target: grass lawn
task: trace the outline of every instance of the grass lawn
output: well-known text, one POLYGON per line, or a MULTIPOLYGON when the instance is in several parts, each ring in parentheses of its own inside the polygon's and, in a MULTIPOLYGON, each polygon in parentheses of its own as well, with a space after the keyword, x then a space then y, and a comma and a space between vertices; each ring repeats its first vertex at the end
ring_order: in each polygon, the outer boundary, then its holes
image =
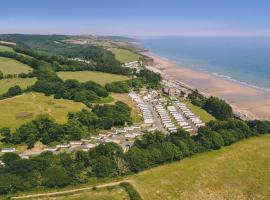
POLYGON ((0 45, 0 51, 5 51, 14 52, 14 50, 10 47, 4 45, 0 45))
POLYGON ((224 199, 269 199, 270 195, 270 156, 269 152, 270 148, 270 135, 255 137, 236 143, 231 146, 223 148, 220 150, 199 154, 181 161, 154 168, 128 178, 133 180, 133 184, 137 190, 145 200, 185 199, 215 200, 224 199))
POLYGON ((187 106, 192 112, 200 117, 202 121, 206 123, 212 120, 215 120, 215 117, 214 117, 206 111, 203 109, 197 106, 192 104, 192 103, 188 101, 184 101, 184 102, 187 106))
POLYGON ((106 83, 110 83, 116 81, 122 81, 130 79, 129 77, 123 75, 119 75, 107 73, 100 72, 86 71, 81 71, 77 72, 57 72, 58 76, 64 80, 71 79, 76 79, 81 82, 92 81, 104 86, 106 83))
POLYGON ((131 108, 132 108, 131 115, 133 123, 140 123, 142 121, 142 117, 140 115, 141 113, 139 108, 138 107, 131 99, 128 95, 127 93, 122 94, 116 93, 112 93, 111 95, 114 99, 116 101, 121 101, 125 103, 131 108))
POLYGON ((5 74, 15 74, 24 73, 22 72, 27 73, 33 70, 28 66, 13 59, 8 58, 4 57, 0 57, 0 71, 1 71, 5 74))
POLYGON ((38 115, 43 114, 47 114, 53 118, 59 123, 65 123, 67 119, 68 112, 77 112, 86 107, 84 104, 63 99, 55 99, 51 96, 48 97, 41 93, 25 93, 25 94, 6 99, 0 101, 0 127, 9 127, 13 130, 21 125, 34 119, 38 115))
POLYGON ((140 56, 141 57, 140 55, 128 50, 123 49, 119 48, 112 48, 110 49, 109 49, 115 56, 118 61, 122 63, 125 63, 139 60, 140 56))
POLYGON ((129 200, 129 197, 125 190, 123 189, 119 186, 113 186, 115 187, 103 188, 99 188, 95 190, 90 190, 82 192, 80 192, 72 194, 57 196, 40 198, 37 199, 45 200, 43 199, 50 200, 129 200))
POLYGON ((0 80, 0 94, 6 93, 10 87, 12 87, 16 85, 20 86, 23 89, 25 89, 30 86, 34 85, 35 81, 36 83, 36 78, 23 78, 25 79, 17 78, 13 78, 11 79, 4 79, 0 80))

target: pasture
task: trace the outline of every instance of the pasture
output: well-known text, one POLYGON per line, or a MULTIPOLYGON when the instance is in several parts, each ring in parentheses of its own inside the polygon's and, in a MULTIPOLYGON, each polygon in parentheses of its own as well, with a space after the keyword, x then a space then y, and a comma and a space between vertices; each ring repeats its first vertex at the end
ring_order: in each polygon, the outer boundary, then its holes
POLYGON ((8 58, 4 57, 0 57, 0 71, 2 71, 4 75, 9 74, 13 74, 27 73, 33 70, 28 66, 24 64, 13 59, 8 58))
POLYGON ((119 75, 107 73, 100 72, 86 71, 79 71, 75 72, 59 72, 57 73, 60 78, 64 80, 73 79, 75 79, 79 81, 80 82, 93 81, 99 84, 104 86, 106 83, 110 83, 116 81, 122 81, 127 80, 130 78, 128 77, 123 75, 119 75))
POLYGON ((254 137, 234 144, 231 146, 223 148, 220 150, 198 154, 190 158, 187 158, 181 161, 157 167, 129 177, 137 190, 145 200, 186 199, 214 200, 229 199, 269 199, 270 193, 270 156, 269 152, 270 148, 270 134, 264 136, 254 137))
POLYGON ((115 57, 119 62, 124 63, 135 61, 139 60, 140 56, 141 57, 140 55, 128 50, 123 49, 119 48, 110 48, 112 49, 108 49, 115 55, 115 57))
POLYGON ((58 196, 49 197, 43 198, 38 198, 41 200, 85 200, 127 200, 130 198, 129 197, 125 190, 119 186, 113 186, 115 187, 103 188, 99 188, 95 190, 89 190, 87 191, 64 195, 58 196))
POLYGON ((13 78, 11 79, 4 79, 0 80, 0 95, 7 92, 9 88, 14 86, 17 85, 21 87, 23 89, 25 89, 30 86, 34 85, 35 81, 36 83, 36 78, 23 78, 25 79, 19 78, 13 78))
POLYGON ((3 45, 0 44, 0 52, 3 51, 5 51, 14 52, 14 51, 11 47, 3 45))
POLYGON ((51 96, 46 96, 41 93, 26 93, 21 95, 6 99, 0 101, 0 127, 9 127, 13 130, 23 124, 32 120, 37 116, 41 114, 46 114, 50 116, 55 119, 59 123, 65 123, 67 120, 67 116, 68 112, 77 112, 86 107, 84 104, 68 100, 60 99, 55 99, 51 96))

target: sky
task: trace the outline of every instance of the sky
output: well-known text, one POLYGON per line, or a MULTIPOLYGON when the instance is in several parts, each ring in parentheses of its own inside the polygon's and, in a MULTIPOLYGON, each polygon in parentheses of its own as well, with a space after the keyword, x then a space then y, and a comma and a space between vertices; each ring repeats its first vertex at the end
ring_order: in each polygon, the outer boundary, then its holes
POLYGON ((83 34, 116 35, 144 37, 153 36, 270 36, 270 0, 0 0, 0 33, 20 33, 43 34, 83 34))

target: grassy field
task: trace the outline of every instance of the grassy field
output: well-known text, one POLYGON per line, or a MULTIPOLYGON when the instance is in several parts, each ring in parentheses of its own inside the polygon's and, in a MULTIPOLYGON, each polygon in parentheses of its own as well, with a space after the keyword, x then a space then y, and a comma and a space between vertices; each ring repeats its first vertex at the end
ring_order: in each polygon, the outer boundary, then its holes
POLYGON ((131 114, 132 120, 135 123, 140 123, 142 121, 142 117, 140 115, 140 109, 138 107, 131 99, 128 95, 127 93, 122 94, 116 93, 112 93, 111 95, 114 99, 116 101, 121 101, 127 104, 131 108, 132 108, 131 114))
POLYGON ((117 187, 113 186, 115 187, 105 188, 101 188, 94 190, 90 190, 88 191, 71 194, 65 195, 41 198, 39 198, 37 199, 44 200, 88 200, 129 200, 128 194, 127 194, 125 190, 118 186, 117 187))
POLYGON ((0 51, 5 51, 14 52, 14 50, 10 47, 3 45, 0 44, 0 51))
POLYGON ((27 73, 33 70, 28 66, 13 59, 2 57, 0 57, 0 71, 1 71, 5 74, 15 74, 24 73, 22 72, 27 73))
POLYGON ((55 99, 51 96, 46 96, 40 93, 27 93, 22 95, 6 99, 0 101, 0 127, 9 127, 14 129, 25 123, 34 119, 37 115, 44 114, 48 114, 53 118, 59 123, 65 123, 67 119, 68 112, 72 112, 80 111, 81 109, 86 107, 84 104, 68 100, 60 99, 55 99))
POLYGON ((64 80, 71 79, 76 79, 81 82, 92 81, 104 86, 106 83, 110 83, 116 81, 121 81, 128 80, 129 78, 129 77, 121 75, 112 74, 108 73, 97 72, 87 71, 81 71, 79 72, 59 72, 57 73, 59 77, 60 77, 64 80))
POLYGON ((199 116, 200 116, 201 120, 206 123, 212 120, 215 120, 215 117, 214 117, 206 111, 203 109, 199 107, 194 105, 190 102, 188 101, 184 101, 184 102, 191 111, 195 114, 199 116))
POLYGON ((11 79, 4 79, 0 80, 0 94, 2 94, 8 91, 9 88, 15 86, 15 85, 19 85, 22 89, 26 89, 27 87, 31 86, 36 82, 36 78, 23 78, 25 79, 17 78, 13 78, 11 79))
POLYGON ((114 54, 116 58, 119 62, 124 63, 135 61, 137 61, 140 57, 141 56, 131 51, 119 48, 111 48, 110 51, 114 54))
POLYGON ((228 199, 269 199, 270 195, 270 156, 269 152, 270 148, 270 135, 256 137, 239 142, 229 147, 224 148, 220 150, 199 154, 181 161, 154 168, 128 178, 133 180, 133 184, 137 190, 145 200, 152 200, 179 199, 198 200, 211 199, 215 200, 228 199))

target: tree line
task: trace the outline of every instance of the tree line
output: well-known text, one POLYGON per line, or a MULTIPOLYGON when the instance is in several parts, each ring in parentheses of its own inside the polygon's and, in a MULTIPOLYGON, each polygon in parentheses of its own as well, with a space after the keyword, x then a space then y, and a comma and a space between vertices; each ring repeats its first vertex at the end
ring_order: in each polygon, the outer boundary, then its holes
POLYGON ((180 129, 175 133, 168 135, 158 132, 144 134, 141 139, 136 139, 135 143, 127 153, 123 153, 122 148, 116 144, 112 143, 101 144, 87 152, 78 151, 71 154, 63 153, 56 155, 49 152, 45 152, 36 157, 32 157, 28 160, 22 159, 17 155, 13 153, 7 153, 3 155, 2 160, 6 165, 0 168, 0 194, 13 193, 19 191, 31 190, 37 187, 60 187, 88 182, 91 177, 103 178, 108 177, 122 176, 139 172, 146 169, 166 163, 179 160, 202 152, 219 149, 224 146, 230 145, 237 141, 257 135, 269 133, 270 129, 270 122, 257 120, 246 122, 234 119, 225 121, 213 121, 209 123, 204 127, 199 128, 198 135, 194 136, 190 136, 188 132, 180 129))

